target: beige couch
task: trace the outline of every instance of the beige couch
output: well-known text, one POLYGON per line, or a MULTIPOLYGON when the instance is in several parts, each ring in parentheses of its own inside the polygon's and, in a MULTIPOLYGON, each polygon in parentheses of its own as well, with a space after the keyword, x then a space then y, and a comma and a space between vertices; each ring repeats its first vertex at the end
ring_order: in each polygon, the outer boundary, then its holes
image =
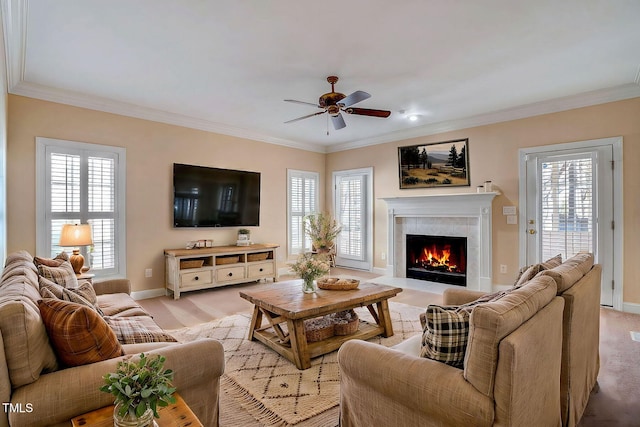
MULTIPOLYGON (((573 427, 578 424, 586 408, 591 392, 596 387, 599 368, 599 345, 601 282, 602 266, 594 263, 594 256, 589 253, 579 253, 556 267, 541 271, 539 275, 553 278, 558 288, 558 295, 564 299, 565 303, 563 318, 563 344, 561 378, 561 406, 563 426, 573 427)), ((448 304, 457 305, 471 301, 484 294, 465 290, 448 289, 444 296, 448 304)))
MULTIPOLYGON (((54 351, 50 343, 38 308, 39 292, 38 271, 33 262, 33 257, 25 250, 8 255, 0 283, 0 401, 10 405, 3 405, 4 410, 0 416, 0 427, 11 426, 71 426, 70 419, 78 415, 112 404, 113 396, 99 391, 104 373, 114 372, 120 357, 84 365, 61 369, 54 351)), ((129 344, 122 345, 125 354, 158 353, 166 357, 165 366, 175 372, 173 382, 180 394, 205 426, 218 426, 219 379, 224 369, 224 356, 221 344, 212 339, 183 344, 163 342, 129 344)), ((126 279, 94 284, 98 305, 106 315, 150 320, 145 311, 129 296, 130 284, 126 279)))
POLYGON ((358 340, 347 341, 338 352, 338 360, 341 373, 341 423, 343 427, 380 425, 407 426, 557 426, 561 425, 560 382, 562 347, 562 321, 564 300, 557 296, 557 282, 549 277, 536 277, 522 287, 495 301, 476 306, 471 313, 469 336, 463 370, 429 359, 420 357, 420 334, 392 349, 358 340))

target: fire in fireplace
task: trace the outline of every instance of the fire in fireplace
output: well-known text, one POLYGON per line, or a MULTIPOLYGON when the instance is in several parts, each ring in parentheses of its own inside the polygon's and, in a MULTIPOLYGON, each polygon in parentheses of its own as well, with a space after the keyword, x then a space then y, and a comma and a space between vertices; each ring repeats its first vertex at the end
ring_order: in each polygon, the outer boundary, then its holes
POLYGON ((467 243, 466 237, 435 236, 423 235, 408 235, 406 237, 406 277, 410 278, 462 286, 466 286, 466 265, 467 243))

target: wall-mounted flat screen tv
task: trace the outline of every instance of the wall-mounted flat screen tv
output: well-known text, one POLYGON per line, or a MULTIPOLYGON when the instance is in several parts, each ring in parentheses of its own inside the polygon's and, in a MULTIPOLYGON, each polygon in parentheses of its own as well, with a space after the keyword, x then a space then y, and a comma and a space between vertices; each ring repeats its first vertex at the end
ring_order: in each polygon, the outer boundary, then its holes
POLYGON ((260 173, 255 172, 215 168, 175 163, 173 173, 174 203, 174 227, 220 227, 243 226, 258 226, 260 214, 260 192, 261 178, 260 173))

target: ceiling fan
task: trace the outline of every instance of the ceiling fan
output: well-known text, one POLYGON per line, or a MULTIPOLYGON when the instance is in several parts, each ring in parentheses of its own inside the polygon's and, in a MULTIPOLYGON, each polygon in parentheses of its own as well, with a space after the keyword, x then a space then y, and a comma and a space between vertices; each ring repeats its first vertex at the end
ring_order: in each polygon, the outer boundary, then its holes
POLYGON ((330 116, 334 127, 337 130, 344 128, 346 124, 342 116, 341 112, 358 115, 386 118, 390 115, 391 111, 374 109, 358 108, 352 106, 371 97, 371 95, 363 91, 356 91, 347 96, 334 90, 334 85, 338 80, 338 76, 330 76, 326 79, 331 85, 331 92, 321 95, 317 105, 312 103, 289 99, 285 99, 286 102, 290 102, 313 106, 324 110, 284 122, 289 123, 326 113, 330 116))

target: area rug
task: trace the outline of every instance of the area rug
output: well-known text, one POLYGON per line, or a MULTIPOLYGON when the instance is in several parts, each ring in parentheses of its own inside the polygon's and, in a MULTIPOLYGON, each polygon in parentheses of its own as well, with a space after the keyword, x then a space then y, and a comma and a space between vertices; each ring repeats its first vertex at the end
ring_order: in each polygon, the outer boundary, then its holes
MULTIPOLYGON (((220 341, 224 347, 226 364, 221 383, 222 392, 239 401, 240 405, 263 425, 270 426, 324 427, 338 424, 336 409, 339 403, 339 371, 337 361, 337 351, 313 359, 311 368, 299 371, 294 364, 259 342, 246 340, 251 317, 247 312, 192 327, 169 331, 180 342, 187 342, 205 338, 212 338, 220 341)), ((419 316, 425 309, 390 301, 389 306, 395 335, 389 338, 375 337, 368 341, 387 346, 392 346, 421 331, 419 316)), ((365 307, 357 310, 360 320, 374 322, 370 314, 365 307)))

